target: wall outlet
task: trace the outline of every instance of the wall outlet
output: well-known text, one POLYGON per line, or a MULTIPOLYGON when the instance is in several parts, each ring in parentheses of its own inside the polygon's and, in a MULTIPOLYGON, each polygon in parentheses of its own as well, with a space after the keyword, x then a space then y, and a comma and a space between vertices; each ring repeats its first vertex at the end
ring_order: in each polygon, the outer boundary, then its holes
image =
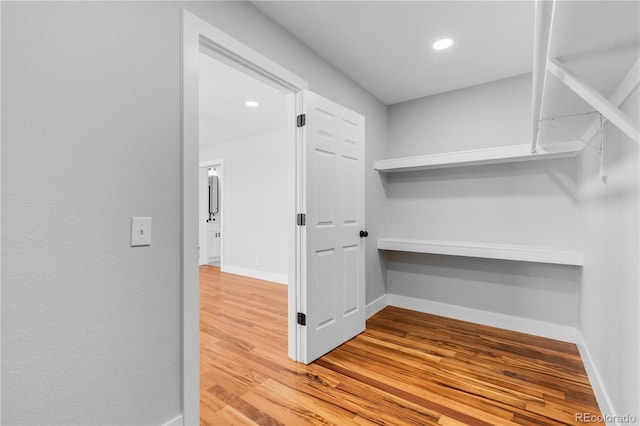
POLYGON ((151 231, 152 217, 132 217, 131 226, 131 246, 147 246, 151 245, 151 231))
POLYGON ((256 266, 260 266, 261 264, 260 258, 258 257, 256 257, 256 266))

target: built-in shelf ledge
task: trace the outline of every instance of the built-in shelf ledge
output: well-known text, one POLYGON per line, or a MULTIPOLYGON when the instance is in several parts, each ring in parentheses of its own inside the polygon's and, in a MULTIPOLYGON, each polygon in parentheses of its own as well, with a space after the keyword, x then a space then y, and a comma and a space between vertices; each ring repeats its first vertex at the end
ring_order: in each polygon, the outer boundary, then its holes
POLYGON ((537 146, 537 153, 531 154, 531 144, 524 144, 439 154, 382 160, 374 161, 375 170, 386 172, 397 172, 432 169, 494 164, 501 163, 529 161, 560 158, 576 156, 582 151, 584 144, 580 142, 554 143, 547 146, 537 146))
POLYGON ((393 238, 382 238, 377 241, 378 250, 384 250, 445 255, 498 259, 531 262, 579 266, 583 266, 584 262, 583 252, 578 250, 528 246, 459 242, 393 238))

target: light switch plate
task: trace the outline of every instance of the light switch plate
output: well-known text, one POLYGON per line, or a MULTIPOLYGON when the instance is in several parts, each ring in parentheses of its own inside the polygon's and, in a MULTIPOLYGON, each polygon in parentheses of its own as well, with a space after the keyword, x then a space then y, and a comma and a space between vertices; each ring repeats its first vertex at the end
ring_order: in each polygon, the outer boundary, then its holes
POLYGON ((151 233, 152 217, 132 217, 131 226, 131 246, 146 246, 151 245, 151 233))

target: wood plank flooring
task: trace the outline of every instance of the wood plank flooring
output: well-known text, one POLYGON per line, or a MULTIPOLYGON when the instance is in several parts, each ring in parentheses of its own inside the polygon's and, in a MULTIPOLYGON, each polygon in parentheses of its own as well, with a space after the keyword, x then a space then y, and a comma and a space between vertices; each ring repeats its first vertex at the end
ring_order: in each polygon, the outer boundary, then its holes
POLYGON ((574 425, 577 413, 601 415, 575 345, 392 307, 387 307, 367 321, 367 331, 307 366, 291 361, 287 355, 287 286, 220 272, 218 267, 202 266, 200 271, 201 425, 574 425))

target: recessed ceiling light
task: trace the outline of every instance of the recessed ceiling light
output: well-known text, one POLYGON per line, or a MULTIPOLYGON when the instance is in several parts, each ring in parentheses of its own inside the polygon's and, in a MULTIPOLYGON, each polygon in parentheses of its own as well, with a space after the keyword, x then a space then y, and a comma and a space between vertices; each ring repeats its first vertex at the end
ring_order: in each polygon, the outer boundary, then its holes
POLYGON ((453 40, 448 38, 445 38, 438 40, 432 44, 433 49, 438 50, 442 50, 448 48, 453 44, 453 40))
POLYGON ((256 101, 250 100, 245 102, 246 106, 253 108, 260 106, 258 105, 260 104, 256 101))

